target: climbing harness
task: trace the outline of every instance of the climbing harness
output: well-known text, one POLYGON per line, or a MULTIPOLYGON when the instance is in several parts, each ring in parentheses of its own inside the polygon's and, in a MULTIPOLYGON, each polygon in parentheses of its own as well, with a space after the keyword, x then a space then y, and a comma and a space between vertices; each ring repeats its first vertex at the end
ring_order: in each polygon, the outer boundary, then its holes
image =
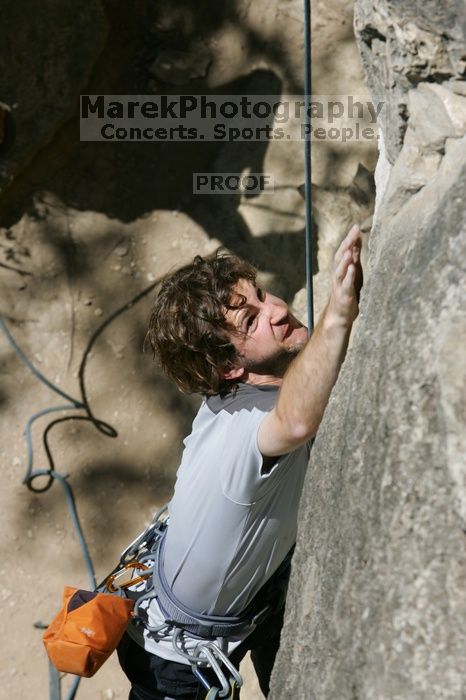
POLYGON ((191 609, 176 599, 167 582, 163 569, 163 554, 169 523, 167 504, 155 515, 151 524, 122 552, 118 565, 97 588, 101 591, 110 590, 134 600, 133 618, 151 633, 161 637, 171 635, 173 650, 190 664, 194 674, 213 698, 233 698, 235 691, 243 685, 241 676, 224 651, 226 640, 233 636, 250 632, 272 612, 284 605, 289 568, 292 551, 240 616, 222 616, 201 614, 191 609), (155 599, 165 619, 159 626, 149 626, 144 612, 148 604, 155 599), (205 666, 209 667, 217 677, 220 687, 210 685, 202 670, 205 666), (193 650, 188 652, 184 643, 186 635, 191 639, 199 639, 193 650), (143 579, 146 583, 142 591, 140 585, 143 579))
MULTIPOLYGON (((136 622, 142 623, 143 617, 143 605, 156 598, 160 608, 165 616, 165 622, 155 627, 151 626, 145 621, 143 626, 151 633, 156 633, 161 636, 172 635, 172 644, 175 651, 189 662, 194 674, 206 689, 208 698, 233 698, 236 691, 242 684, 241 676, 224 652, 214 641, 215 637, 228 636, 235 630, 239 630, 238 618, 211 617, 202 615, 196 617, 194 612, 182 606, 174 597, 167 585, 162 568, 163 547, 168 527, 168 505, 156 513, 150 525, 121 553, 118 565, 104 580, 98 587, 99 591, 111 591, 123 596, 127 596, 134 601, 133 616, 136 622), (186 632, 200 640, 191 653, 184 650, 183 637, 186 632), (211 686, 202 670, 207 666, 212 669, 221 687, 211 686), (142 591, 140 585, 143 580, 145 585, 142 591), (231 625, 231 619, 236 622, 231 625)), ((245 622, 251 625, 251 620, 241 620, 243 630, 245 622)))

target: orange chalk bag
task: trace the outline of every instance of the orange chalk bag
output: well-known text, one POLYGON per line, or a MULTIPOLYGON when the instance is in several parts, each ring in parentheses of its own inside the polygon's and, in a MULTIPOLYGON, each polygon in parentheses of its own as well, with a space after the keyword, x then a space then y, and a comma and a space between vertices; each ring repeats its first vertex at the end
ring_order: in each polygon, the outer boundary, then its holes
POLYGON ((134 601, 109 593, 93 592, 65 586, 62 607, 43 635, 43 641, 50 660, 57 670, 85 677, 92 677, 118 646, 132 616, 134 601))
POLYGON ((166 526, 162 518, 168 513, 165 505, 154 517, 152 522, 122 553, 118 564, 114 569, 93 592, 68 586, 64 590, 62 607, 43 634, 43 641, 48 656, 52 664, 58 671, 84 677, 92 677, 116 649, 130 621, 137 617, 134 610, 144 592, 134 587, 144 587, 152 572, 150 566, 137 559, 137 555, 152 558, 150 552, 153 545, 158 539, 166 526))

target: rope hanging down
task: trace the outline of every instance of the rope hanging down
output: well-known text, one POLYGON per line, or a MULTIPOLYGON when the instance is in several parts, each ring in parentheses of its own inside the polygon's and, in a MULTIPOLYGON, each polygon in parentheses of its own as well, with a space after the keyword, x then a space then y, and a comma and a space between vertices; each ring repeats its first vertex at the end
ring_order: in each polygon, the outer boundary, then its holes
POLYGON ((310 112, 310 102, 312 93, 311 66, 311 0, 304 0, 304 86, 305 120, 304 126, 305 132, 304 146, 305 164, 304 168, 305 174, 304 192, 305 196, 305 225, 306 247, 306 274, 307 296, 308 324, 309 334, 311 334, 314 327, 313 277, 312 225, 311 155, 310 112))

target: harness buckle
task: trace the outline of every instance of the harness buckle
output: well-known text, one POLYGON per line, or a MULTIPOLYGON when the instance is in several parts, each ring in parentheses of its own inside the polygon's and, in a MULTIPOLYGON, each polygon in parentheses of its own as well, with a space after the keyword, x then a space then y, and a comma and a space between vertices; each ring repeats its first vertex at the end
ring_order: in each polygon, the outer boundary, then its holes
POLYGON ((213 625, 207 625, 201 624, 203 625, 199 625, 199 627, 197 631, 198 635, 203 638, 208 639, 212 638, 213 625))

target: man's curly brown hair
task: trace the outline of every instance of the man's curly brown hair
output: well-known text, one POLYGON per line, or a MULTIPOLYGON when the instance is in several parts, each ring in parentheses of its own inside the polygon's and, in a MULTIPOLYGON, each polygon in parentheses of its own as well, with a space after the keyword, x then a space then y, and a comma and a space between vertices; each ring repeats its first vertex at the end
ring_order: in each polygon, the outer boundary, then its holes
POLYGON ((235 381, 225 379, 222 374, 236 360, 236 350, 228 335, 234 330, 227 322, 225 312, 227 308, 237 308, 245 302, 245 298, 240 298, 238 303, 232 304, 233 288, 240 279, 248 280, 255 285, 257 271, 252 265, 234 255, 217 251, 213 256, 204 258, 198 255, 192 262, 169 275, 162 283, 153 307, 146 337, 166 374, 175 382, 180 390, 185 393, 198 392, 204 394, 226 393, 236 386, 235 381))

